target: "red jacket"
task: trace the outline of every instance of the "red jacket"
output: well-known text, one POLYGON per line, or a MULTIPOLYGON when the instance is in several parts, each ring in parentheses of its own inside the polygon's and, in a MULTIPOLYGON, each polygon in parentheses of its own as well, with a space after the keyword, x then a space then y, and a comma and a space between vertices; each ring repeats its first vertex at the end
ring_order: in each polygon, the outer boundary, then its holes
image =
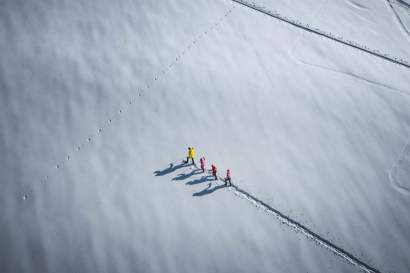
POLYGON ((217 167, 214 165, 210 166, 212 167, 212 173, 215 174, 217 173, 217 167))

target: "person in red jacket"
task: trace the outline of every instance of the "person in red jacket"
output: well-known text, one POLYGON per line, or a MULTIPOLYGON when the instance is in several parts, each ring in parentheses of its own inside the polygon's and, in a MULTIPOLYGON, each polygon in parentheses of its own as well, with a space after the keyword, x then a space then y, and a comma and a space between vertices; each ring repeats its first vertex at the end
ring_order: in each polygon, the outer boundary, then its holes
POLYGON ((216 166, 212 164, 211 166, 212 172, 213 177, 214 175, 215 180, 217 180, 218 179, 217 174, 217 167, 216 166))
POLYGON ((231 173, 230 169, 227 169, 227 171, 225 179, 225 185, 228 186, 228 182, 229 182, 229 186, 231 186, 231 173))
POLYGON ((202 157, 200 159, 200 167, 203 173, 205 172, 205 159, 206 158, 202 157))

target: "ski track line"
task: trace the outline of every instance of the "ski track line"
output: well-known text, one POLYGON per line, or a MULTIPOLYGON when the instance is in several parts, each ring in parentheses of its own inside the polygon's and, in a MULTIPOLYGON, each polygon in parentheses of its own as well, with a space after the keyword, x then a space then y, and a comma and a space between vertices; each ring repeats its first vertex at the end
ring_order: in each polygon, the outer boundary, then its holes
POLYGON ((380 58, 390 62, 404 67, 410 69, 410 63, 405 60, 401 58, 395 57, 389 54, 383 53, 378 50, 370 48, 366 46, 350 40, 347 40, 340 36, 337 36, 329 32, 322 31, 318 28, 313 27, 309 25, 280 14, 279 12, 275 11, 271 11, 265 8, 249 2, 242 0, 230 0, 245 7, 246 7, 269 16, 303 30, 312 33, 316 34, 322 37, 327 38, 334 41, 347 46, 357 49, 361 51, 380 58))
MULTIPOLYGON (((324 65, 311 63, 312 62, 305 61, 298 57, 294 53, 296 47, 299 47, 298 43, 300 43, 301 39, 305 37, 303 33, 301 36, 297 38, 293 44, 290 55, 291 54, 296 61, 304 65, 310 66, 318 68, 335 73, 339 73, 343 75, 351 77, 357 80, 362 81, 368 84, 370 84, 388 89, 387 92, 396 93, 401 95, 410 96, 410 93, 395 87, 390 86, 386 84, 369 79, 356 74, 345 71, 334 69, 330 67, 324 65)), ((325 0, 322 4, 318 11, 315 13, 316 15, 320 12, 324 5, 328 3, 328 0, 325 0)), ((350 5, 354 6, 357 4, 349 1, 345 1, 350 5)), ((391 1, 387 0, 385 1, 391 1)))
MULTIPOLYGON (((382 273, 370 265, 362 261, 358 258, 352 254, 345 250, 337 246, 325 238, 318 234, 313 231, 301 223, 293 219, 276 209, 272 207, 260 199, 256 197, 247 191, 241 188, 233 183, 231 183, 231 186, 226 188, 241 199, 245 199, 257 208, 262 210, 268 214, 278 219, 282 223, 286 225, 295 231, 295 232, 300 233, 320 246, 331 252, 337 256, 348 262, 354 266, 358 267, 362 271, 368 273, 382 273)), ((219 186, 225 184, 224 178, 219 176, 218 175, 218 180, 223 182, 223 184, 219 183, 218 187, 219 186)), ((195 170, 202 170, 195 164, 193 164, 195 170)), ((173 162, 170 164, 176 165, 179 163, 177 162, 173 162)), ((207 173, 211 173, 211 170, 206 170, 207 173)))
MULTIPOLYGON (((157 81, 163 76, 170 72, 175 65, 182 59, 184 55, 196 45, 197 45, 199 41, 216 29, 233 11, 235 7, 233 4, 226 12, 215 21, 204 31, 200 32, 200 34, 195 36, 193 40, 181 50, 179 54, 177 54, 174 60, 166 66, 163 67, 151 80, 147 82, 143 88, 138 88, 138 97, 140 97, 145 93, 143 92, 147 90, 154 86, 156 81, 157 81)), ((104 131, 110 128, 111 124, 123 114, 126 109, 132 105, 137 101, 137 97, 130 97, 128 103, 123 105, 112 117, 105 121, 103 125, 96 130, 98 132, 95 134, 90 134, 83 142, 79 144, 73 149, 72 153, 68 154, 61 160, 55 164, 55 169, 58 170, 63 167, 65 163, 71 160, 73 155, 79 152, 84 148, 92 143, 93 139, 100 135, 102 135, 104 131)), ((23 200, 26 200, 33 195, 34 190, 34 186, 28 186, 28 188, 25 192, 22 197, 23 200)), ((39 180, 40 184, 46 184, 50 179, 50 175, 46 175, 39 180)))
POLYGON ((324 65, 316 64, 305 61, 297 57, 292 54, 295 61, 307 66, 310 66, 321 69, 331 72, 341 74, 346 76, 351 77, 359 81, 362 81, 368 84, 374 85, 375 86, 380 87, 383 92, 389 92, 393 94, 398 94, 404 96, 410 96, 410 93, 397 88, 369 79, 366 78, 356 74, 331 68, 324 65))
MULTIPOLYGON (((388 6, 392 12, 394 16, 395 17, 398 24, 403 33, 407 38, 408 39, 410 39, 410 33, 405 24, 402 20, 400 16, 396 10, 393 6, 393 3, 390 1, 392 0, 386 0, 388 6)), ((395 4, 401 5, 397 3, 399 2, 395 2, 395 4)), ((400 5, 403 7, 405 6, 400 5)))
POLYGON ((401 0, 394 0, 396 3, 405 8, 409 10, 410 12, 410 4, 407 3, 401 0))

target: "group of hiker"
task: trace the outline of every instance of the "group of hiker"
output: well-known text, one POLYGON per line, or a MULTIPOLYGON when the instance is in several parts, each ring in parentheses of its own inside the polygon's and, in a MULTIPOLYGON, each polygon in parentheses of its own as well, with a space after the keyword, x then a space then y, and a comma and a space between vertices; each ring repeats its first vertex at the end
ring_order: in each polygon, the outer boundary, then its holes
MULTIPOLYGON (((191 159, 192 163, 192 164, 196 166, 194 158, 195 156, 195 151, 194 147, 188 147, 188 149, 187 160, 184 162, 188 164, 191 159)), ((231 186, 231 173, 230 169, 227 169, 225 178, 224 179, 225 185, 228 186, 228 185, 231 186)), ((211 171, 213 176, 215 180, 218 180, 217 172, 217 168, 216 165, 212 164, 211 167, 211 171)), ((200 160, 200 167, 203 173, 204 173, 206 169, 205 166, 205 157, 201 157, 200 160)))

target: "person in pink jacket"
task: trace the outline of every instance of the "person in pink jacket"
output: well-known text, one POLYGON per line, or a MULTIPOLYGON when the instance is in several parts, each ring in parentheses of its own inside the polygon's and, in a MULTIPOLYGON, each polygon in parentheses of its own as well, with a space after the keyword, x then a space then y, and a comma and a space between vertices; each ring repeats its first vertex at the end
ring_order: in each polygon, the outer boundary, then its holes
POLYGON ((213 175, 215 180, 218 180, 217 173, 217 167, 216 166, 212 164, 211 166, 212 170, 212 175, 213 175))
POLYGON ((200 159, 200 167, 203 173, 204 171, 205 173, 205 159, 206 158, 202 157, 200 159))
POLYGON ((228 186, 228 182, 229 182, 229 186, 231 186, 231 173, 230 169, 227 169, 227 171, 225 179, 225 185, 228 186))

